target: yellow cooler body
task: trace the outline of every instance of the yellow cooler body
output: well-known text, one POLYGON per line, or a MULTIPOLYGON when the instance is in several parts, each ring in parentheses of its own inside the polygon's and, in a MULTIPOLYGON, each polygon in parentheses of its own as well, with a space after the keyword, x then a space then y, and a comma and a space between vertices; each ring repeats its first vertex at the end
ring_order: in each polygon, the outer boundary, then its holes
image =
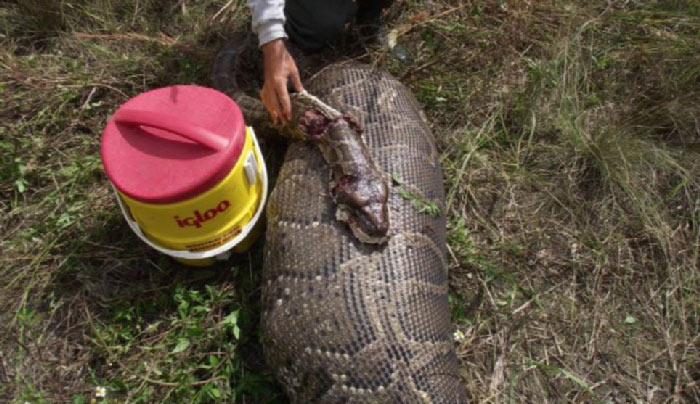
POLYGON ((242 253, 253 244, 261 229, 259 223, 266 199, 268 188, 266 167, 253 130, 244 126, 240 111, 233 101, 214 90, 193 86, 183 86, 157 90, 147 93, 129 102, 116 113, 103 135, 102 152, 106 170, 114 187, 123 215, 136 235, 153 248, 186 264, 197 266, 210 265, 218 259, 227 259, 231 251, 242 253), (171 112, 178 108, 193 112, 192 117, 171 112), (188 98, 181 100, 187 92, 193 94, 188 98), (168 110, 163 114, 156 109, 168 110))

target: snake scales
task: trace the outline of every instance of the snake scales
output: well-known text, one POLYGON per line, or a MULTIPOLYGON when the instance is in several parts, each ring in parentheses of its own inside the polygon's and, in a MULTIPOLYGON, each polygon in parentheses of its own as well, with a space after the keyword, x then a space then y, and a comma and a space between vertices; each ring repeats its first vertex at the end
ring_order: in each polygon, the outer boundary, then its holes
MULTIPOLYGON (((289 146, 267 208, 267 227, 263 270, 261 327, 266 358, 293 402, 361 403, 374 402, 409 403, 415 402, 460 403, 467 401, 452 340, 445 255, 445 218, 439 212, 425 213, 416 200, 442 207, 444 203, 443 179, 432 134, 418 105, 410 91, 388 74, 357 63, 342 63, 327 67, 306 82, 307 89, 332 106, 355 117, 364 129, 363 137, 377 166, 397 180, 390 182, 388 212, 391 225, 386 244, 363 244, 336 218, 334 201, 328 186, 334 176, 316 145, 293 141, 289 146)), ((231 65, 217 62, 214 78, 217 87, 224 87, 231 65)), ((247 117, 256 113, 250 99, 233 93, 247 117)))

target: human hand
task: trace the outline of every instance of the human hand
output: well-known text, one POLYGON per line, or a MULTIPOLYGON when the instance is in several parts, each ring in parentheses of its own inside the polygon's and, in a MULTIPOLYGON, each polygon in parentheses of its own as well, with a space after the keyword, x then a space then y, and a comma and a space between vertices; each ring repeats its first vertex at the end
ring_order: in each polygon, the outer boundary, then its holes
POLYGON ((291 108, 291 102, 287 85, 290 80, 295 91, 300 92, 303 90, 298 69, 294 60, 288 51, 282 39, 278 39, 263 45, 264 73, 264 84, 260 94, 260 97, 275 125, 281 125, 287 123, 291 118, 292 113, 291 108))

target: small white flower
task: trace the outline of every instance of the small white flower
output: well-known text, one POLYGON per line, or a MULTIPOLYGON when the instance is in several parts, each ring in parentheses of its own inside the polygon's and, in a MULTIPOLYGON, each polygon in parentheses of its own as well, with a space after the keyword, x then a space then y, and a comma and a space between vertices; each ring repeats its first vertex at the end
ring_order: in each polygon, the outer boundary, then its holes
POLYGON ((457 342, 462 342, 466 339, 466 335, 460 330, 456 330, 453 335, 454 340, 457 342))
POLYGON ((579 252, 579 248, 580 246, 575 242, 571 244, 570 249, 572 260, 575 262, 579 260, 580 256, 579 252))
POLYGON ((105 398, 107 394, 107 390, 105 387, 101 386, 97 386, 95 389, 95 394, 96 398, 105 398))

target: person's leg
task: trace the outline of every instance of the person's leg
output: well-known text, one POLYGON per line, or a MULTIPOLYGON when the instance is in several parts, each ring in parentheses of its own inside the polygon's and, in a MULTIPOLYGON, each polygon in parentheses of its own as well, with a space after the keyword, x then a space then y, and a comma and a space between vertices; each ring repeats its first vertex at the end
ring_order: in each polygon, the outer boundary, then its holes
POLYGON ((303 50, 308 51, 317 50, 334 42, 338 39, 344 30, 346 25, 353 20, 357 13, 358 9, 356 1, 352 0, 287 0, 285 4, 285 13, 287 21, 285 25, 285 29, 291 42, 303 50))
POLYGON ((375 41, 383 34, 381 30, 383 24, 382 15, 382 11, 390 6, 394 2, 391 0, 358 0, 358 10, 356 18, 356 31, 359 41, 366 45, 368 41, 375 41))
POLYGON ((358 5, 357 20, 360 25, 371 24, 379 24, 382 10, 389 7, 393 2, 393 0, 357 0, 358 5))

